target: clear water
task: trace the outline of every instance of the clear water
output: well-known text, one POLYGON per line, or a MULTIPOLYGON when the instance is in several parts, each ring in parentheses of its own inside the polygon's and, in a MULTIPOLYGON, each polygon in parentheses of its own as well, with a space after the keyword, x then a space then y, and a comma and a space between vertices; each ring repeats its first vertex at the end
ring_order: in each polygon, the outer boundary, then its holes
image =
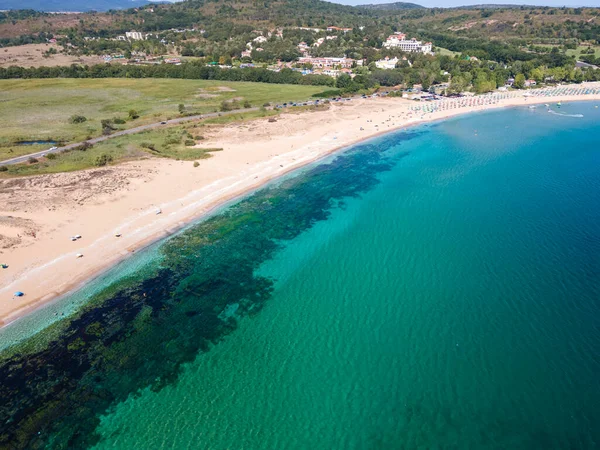
POLYGON ((20 141, 15 144, 18 145, 53 145, 58 143, 56 141, 48 140, 36 140, 34 141, 20 141))
MULTIPOLYGON (((159 371, 154 361, 126 370, 103 352, 102 363, 71 386, 113 393, 112 406, 82 411, 94 401, 68 400, 92 425, 94 440, 81 441, 94 448, 329 449, 345 448, 468 449, 587 449, 600 447, 600 183, 600 113, 590 103, 565 104, 560 111, 584 117, 565 117, 522 108, 468 116, 391 134, 303 172, 272 189, 267 201, 260 195, 225 218, 231 225, 219 242, 242 233, 225 254, 199 247, 211 230, 193 231, 165 245, 163 260, 198 258, 192 275, 170 294, 179 301, 183 283, 196 295, 207 279, 228 278, 228 272, 249 265, 253 278, 236 271, 231 277, 246 287, 253 279, 266 301, 248 307, 249 290, 216 308, 222 321, 235 321, 235 327, 213 339, 209 347, 186 353, 164 353, 160 360, 163 369, 179 357, 176 376, 158 384, 135 382, 159 371), (325 215, 309 208, 325 196, 334 198, 325 215), (255 230, 278 229, 262 241, 255 230), (112 383, 127 385, 119 390, 105 386, 112 375, 112 383), (258 279, 273 283, 264 292, 258 279)), ((153 353, 188 341, 171 337, 169 325, 175 319, 185 339, 197 338, 196 328, 182 329, 198 316, 170 315, 162 324, 163 337, 151 341, 153 353)), ((130 336, 119 341, 119 361, 144 351, 130 336)), ((63 429, 46 428, 49 447, 66 448, 63 429)), ((137 324, 131 335, 149 333, 137 324)))

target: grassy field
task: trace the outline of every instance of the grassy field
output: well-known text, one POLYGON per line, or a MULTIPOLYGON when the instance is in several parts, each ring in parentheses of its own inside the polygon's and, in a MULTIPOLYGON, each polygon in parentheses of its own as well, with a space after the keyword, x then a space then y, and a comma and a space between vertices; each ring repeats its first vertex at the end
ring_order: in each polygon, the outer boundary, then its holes
MULTIPOLYGON (((569 49, 564 52, 569 56, 573 56, 580 57, 582 53, 582 51, 584 55, 588 55, 587 51, 589 46, 579 46, 575 49, 569 49)), ((592 46, 593 50, 595 51, 594 56, 596 58, 600 57, 600 46, 592 46)))
POLYGON ((441 55, 444 56, 444 55, 448 56, 453 57, 460 54, 459 52, 455 52, 445 48, 435 46, 435 54, 441 55))
POLYGON ((0 178, 5 177, 65 172, 85 169, 145 158, 150 156, 193 161, 208 158, 213 152, 223 150, 219 148, 193 148, 197 143, 201 143, 204 138, 203 133, 208 125, 220 125, 235 121, 250 120, 263 117, 278 115, 279 111, 265 110, 212 118, 202 122, 192 122, 180 125, 153 129, 129 135, 120 136, 95 144, 88 148, 82 147, 78 149, 62 152, 24 164, 7 166, 7 170, 0 172, 0 178))
MULTIPOLYGON (((587 55, 588 47, 590 46, 586 45, 584 46, 579 46, 575 49, 567 49, 563 52, 568 56, 574 56, 578 58, 581 56, 583 51, 583 55, 587 55)), ((560 45, 550 44, 533 44, 536 46, 550 48, 556 47, 560 47, 560 45)), ((600 57, 600 46, 592 46, 594 51, 594 55, 596 58, 600 57)))
POLYGON ((324 87, 196 80, 153 79, 34 79, 30 80, 0 80, 0 160, 44 150, 52 145, 15 145, 21 141, 54 141, 62 143, 77 142, 100 135, 102 130, 101 119, 125 119, 125 124, 115 125, 118 130, 180 116, 179 105, 183 103, 186 114, 211 112, 219 109, 222 101, 247 101, 253 106, 260 106, 268 102, 278 103, 305 100, 315 93, 323 91, 324 87), (78 124, 70 124, 70 118, 75 115, 83 116, 88 120, 78 124), (130 120, 128 113, 131 109, 137 111, 139 118, 130 120))

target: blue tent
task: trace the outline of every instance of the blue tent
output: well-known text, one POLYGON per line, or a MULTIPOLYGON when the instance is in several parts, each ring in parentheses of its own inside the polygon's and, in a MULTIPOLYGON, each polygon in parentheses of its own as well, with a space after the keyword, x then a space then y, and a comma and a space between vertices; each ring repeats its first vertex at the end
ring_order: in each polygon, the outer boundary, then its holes
POLYGON ((14 296, 19 297, 21 297, 25 294, 23 293, 24 292, 18 291, 14 293, 14 296))

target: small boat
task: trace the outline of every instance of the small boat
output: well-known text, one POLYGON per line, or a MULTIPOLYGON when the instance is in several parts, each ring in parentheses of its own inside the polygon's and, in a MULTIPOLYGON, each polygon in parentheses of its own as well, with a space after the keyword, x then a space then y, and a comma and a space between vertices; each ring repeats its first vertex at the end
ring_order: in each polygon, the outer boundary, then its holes
POLYGON ((115 236, 116 237, 118 238, 122 236, 121 233, 116 233, 115 236))
POLYGON ((83 256, 83 254, 79 253, 77 254, 76 255, 77 258, 82 258, 83 256))
POLYGON ((8 267, 8 265, 4 264, 0 264, 0 267, 3 269, 7 269, 8 267))
POLYGON ((535 109, 537 107, 535 105, 531 105, 527 108, 531 109, 535 109))
POLYGON ((20 291, 16 291, 14 294, 15 297, 20 297, 24 296, 24 293, 20 291))
POLYGON ((559 102, 561 101, 557 102, 557 106, 561 107, 559 106, 561 106, 561 102, 559 102))
POLYGON ((162 213, 162 210, 159 208, 158 210, 157 208, 156 215, 158 215, 162 213))

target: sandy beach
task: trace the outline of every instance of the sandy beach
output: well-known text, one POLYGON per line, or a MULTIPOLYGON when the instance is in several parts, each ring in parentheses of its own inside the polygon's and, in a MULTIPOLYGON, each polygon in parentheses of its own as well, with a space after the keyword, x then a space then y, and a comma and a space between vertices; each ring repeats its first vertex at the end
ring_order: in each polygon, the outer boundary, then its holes
POLYGON ((171 233, 217 206, 286 173, 340 149, 377 135, 422 122, 438 120, 457 115, 496 108, 536 104, 590 100, 600 101, 600 94, 525 97, 521 94, 477 105, 460 106, 425 113, 413 110, 424 103, 397 98, 364 99, 332 104, 328 110, 282 114, 275 123, 264 119, 210 128, 202 147, 224 149, 194 168, 192 162, 152 158, 110 167, 79 172, 0 180, 0 263, 9 265, 7 269, 0 269, 0 327, 83 283, 93 275, 112 266, 145 245, 171 233), (25 292, 23 297, 13 297, 15 291, 25 292), (81 235, 81 239, 71 240, 74 235, 81 235))

